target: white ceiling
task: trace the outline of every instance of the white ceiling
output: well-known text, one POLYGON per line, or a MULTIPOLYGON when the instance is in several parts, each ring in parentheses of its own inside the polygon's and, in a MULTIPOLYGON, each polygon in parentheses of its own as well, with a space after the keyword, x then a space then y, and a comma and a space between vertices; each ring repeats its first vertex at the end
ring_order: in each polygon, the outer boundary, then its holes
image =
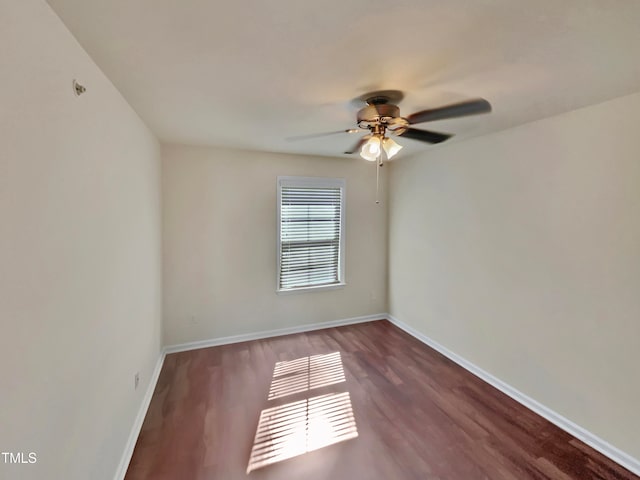
MULTIPOLYGON (((319 3, 300 0, 270 0, 218 1, 206 0, 48 0, 54 9, 88 52, 162 141, 338 156, 358 138, 348 134, 288 143, 286 137, 355 127, 355 108, 349 100, 369 90, 400 89, 407 95, 400 105, 402 114, 476 96, 487 98, 495 108, 492 114, 423 124, 418 127, 457 134, 453 141, 506 128, 640 90, 640 1, 622 0, 325 0, 319 3)), ((404 155, 437 147, 401 138, 404 155)))

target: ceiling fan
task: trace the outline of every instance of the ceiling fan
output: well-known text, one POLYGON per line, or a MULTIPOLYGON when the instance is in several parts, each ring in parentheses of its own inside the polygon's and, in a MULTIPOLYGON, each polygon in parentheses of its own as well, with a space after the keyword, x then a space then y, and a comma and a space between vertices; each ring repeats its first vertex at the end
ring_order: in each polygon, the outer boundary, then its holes
POLYGON ((297 137, 294 139, 302 139, 311 138, 339 133, 357 133, 366 129, 370 132, 364 136, 350 149, 343 153, 352 154, 360 150, 360 154, 365 160, 382 162, 382 151, 386 153, 386 158, 390 159, 398 153, 402 147, 386 134, 434 144, 440 143, 452 137, 452 134, 443 133, 413 128, 412 125, 433 121, 460 117, 491 112, 492 108, 487 100, 479 98, 464 101, 436 108, 419 111, 404 117, 400 116, 400 110, 397 104, 405 97, 401 91, 393 90, 384 90, 367 93, 355 99, 354 102, 366 105, 357 112, 357 129, 350 129, 327 133, 297 137))

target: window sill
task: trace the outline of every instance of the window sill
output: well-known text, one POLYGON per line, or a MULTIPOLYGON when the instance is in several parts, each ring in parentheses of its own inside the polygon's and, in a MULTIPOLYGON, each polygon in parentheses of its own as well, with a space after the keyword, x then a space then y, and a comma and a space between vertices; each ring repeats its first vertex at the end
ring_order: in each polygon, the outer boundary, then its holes
POLYGON ((300 293, 308 293, 329 290, 333 290, 342 288, 346 286, 346 283, 343 282, 341 283, 332 284, 316 286, 302 287, 290 289, 279 289, 275 291, 279 295, 286 295, 300 293))

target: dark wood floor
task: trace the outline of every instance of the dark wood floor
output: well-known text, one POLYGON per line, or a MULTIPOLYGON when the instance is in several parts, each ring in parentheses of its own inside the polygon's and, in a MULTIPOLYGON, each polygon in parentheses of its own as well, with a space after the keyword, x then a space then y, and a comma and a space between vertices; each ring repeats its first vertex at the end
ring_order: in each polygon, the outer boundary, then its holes
MULTIPOLYGON (((305 480, 414 479, 427 480, 526 479, 639 479, 637 477, 474 376, 388 322, 380 321, 167 355, 167 356, 125 480, 171 480, 300 479, 305 480), (342 408, 326 415, 343 426, 355 422, 358 436, 306 453, 247 472, 261 412, 278 406, 301 405, 303 417, 312 397, 333 398, 334 393, 350 399, 352 416, 342 408), (287 363, 280 363, 283 379, 292 381, 291 395, 276 396, 272 384, 275 363, 339 352, 345 380, 340 382, 340 369, 334 364, 328 377, 338 383, 320 382, 314 389, 307 373, 292 372, 287 363), (293 373, 303 380, 291 380, 293 373)), ((277 417, 264 414, 263 420, 277 417)), ((302 437, 290 437, 304 440, 304 419, 302 437)), ((272 433, 275 442, 280 434, 272 433)), ((264 430, 277 433, 278 428, 264 430)))

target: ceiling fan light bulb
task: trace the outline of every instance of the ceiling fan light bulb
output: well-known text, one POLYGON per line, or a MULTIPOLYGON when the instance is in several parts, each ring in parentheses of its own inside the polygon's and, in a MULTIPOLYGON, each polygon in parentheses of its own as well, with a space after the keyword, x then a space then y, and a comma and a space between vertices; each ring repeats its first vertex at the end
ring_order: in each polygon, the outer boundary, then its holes
POLYGON ((387 156, 387 159, 390 159, 398 153, 403 147, 395 142, 393 139, 387 137, 383 140, 382 144, 387 156))
POLYGON ((376 161, 380 154, 381 150, 380 139, 376 136, 372 136, 362 147, 360 154, 363 159, 370 161, 376 161))

